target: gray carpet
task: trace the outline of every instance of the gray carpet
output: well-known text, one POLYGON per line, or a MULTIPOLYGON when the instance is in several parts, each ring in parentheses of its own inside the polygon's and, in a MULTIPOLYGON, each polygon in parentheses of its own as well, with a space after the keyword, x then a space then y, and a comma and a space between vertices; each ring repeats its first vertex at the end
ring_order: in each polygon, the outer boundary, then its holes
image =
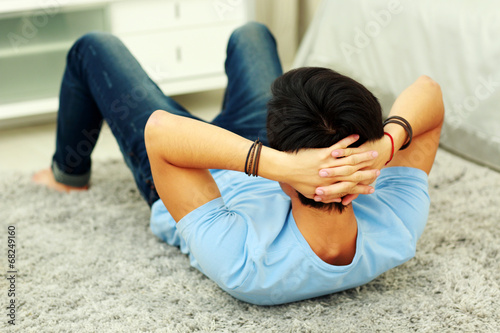
MULTIPOLYGON (((94 165, 93 185, 90 191, 65 195, 32 185, 27 174, 17 173, 0 175, 1 249, 1 273, 6 272, 6 225, 17 226, 17 265, 19 272, 16 287, 18 308, 15 329, 23 332, 283 332, 500 332, 499 284, 500 280, 499 255, 500 245, 500 174, 440 151, 430 179, 432 204, 428 225, 418 245, 416 258, 382 275, 371 283, 353 290, 292 304, 272 307, 258 307, 235 300, 190 266, 186 256, 157 240, 148 229, 149 210, 136 191, 129 172, 120 160, 94 165)), ((7 281, 3 278, 0 282, 1 306, 0 332, 12 330, 7 323, 7 281)))

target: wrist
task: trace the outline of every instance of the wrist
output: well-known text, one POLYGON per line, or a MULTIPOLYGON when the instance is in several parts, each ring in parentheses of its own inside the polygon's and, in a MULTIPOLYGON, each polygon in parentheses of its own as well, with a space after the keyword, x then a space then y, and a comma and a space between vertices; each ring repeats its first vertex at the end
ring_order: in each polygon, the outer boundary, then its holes
POLYGON ((286 176, 289 172, 287 170, 288 166, 291 165, 289 159, 290 158, 289 154, 277 150, 266 146, 263 146, 261 154, 261 158, 259 170, 259 176, 268 179, 280 182, 286 182, 286 176))
MULTIPOLYGON (((405 130, 400 126, 396 124, 392 123, 390 123, 384 126, 384 132, 385 132, 391 135, 394 141, 394 155, 398 152, 403 145, 407 139, 407 134, 405 130)), ((383 135, 387 138, 389 154, 390 154, 391 148, 391 144, 390 139, 386 136, 388 135, 383 135)))
POLYGON ((382 168, 391 158, 392 145, 391 140, 385 133, 381 139, 380 139, 378 144, 374 147, 377 147, 375 148, 378 153, 376 164, 375 163, 376 168, 382 168))

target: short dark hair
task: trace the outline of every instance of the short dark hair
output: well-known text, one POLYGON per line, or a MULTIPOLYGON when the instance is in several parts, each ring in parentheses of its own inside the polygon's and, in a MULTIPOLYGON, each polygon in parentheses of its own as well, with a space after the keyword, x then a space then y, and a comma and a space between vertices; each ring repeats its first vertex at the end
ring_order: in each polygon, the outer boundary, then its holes
MULTIPOLYGON (((268 103, 267 133, 270 146, 275 149, 287 152, 296 152, 301 149, 308 148, 324 148, 332 145, 349 135, 358 134, 361 138, 350 147, 357 147, 367 141, 372 141, 383 137, 382 114, 381 107, 376 97, 363 85, 348 77, 340 74, 330 69, 317 67, 304 67, 289 71, 276 79, 271 86, 272 97, 268 103)), ((341 213, 345 207, 340 203, 334 203, 326 204, 309 199, 298 192, 300 201, 305 205, 321 209, 335 209, 341 213)))

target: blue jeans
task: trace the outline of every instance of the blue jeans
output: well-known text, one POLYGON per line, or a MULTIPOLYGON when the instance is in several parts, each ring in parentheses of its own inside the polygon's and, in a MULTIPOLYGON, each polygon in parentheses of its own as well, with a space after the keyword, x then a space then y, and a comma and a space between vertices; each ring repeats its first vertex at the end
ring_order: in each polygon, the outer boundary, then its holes
MULTIPOLYGON (((89 183, 91 167, 91 154, 97 141, 103 121, 107 122, 118 143, 126 163, 132 172, 139 191, 150 206, 159 198, 154 185, 144 141, 144 130, 147 120, 154 111, 160 109, 179 115, 201 120, 194 116, 170 97, 164 95, 158 87, 147 75, 136 60, 118 38, 106 33, 89 33, 80 38, 69 51, 67 58, 67 64, 60 91, 60 102, 57 124, 56 149, 52 163, 52 170, 57 181, 72 186, 85 186, 89 183)), ((221 112, 212 123, 254 141, 258 138, 267 145, 266 125, 267 103, 271 96, 270 89, 271 84, 282 72, 274 38, 265 26, 257 23, 249 23, 233 31, 228 43, 225 68, 228 81, 221 112)))

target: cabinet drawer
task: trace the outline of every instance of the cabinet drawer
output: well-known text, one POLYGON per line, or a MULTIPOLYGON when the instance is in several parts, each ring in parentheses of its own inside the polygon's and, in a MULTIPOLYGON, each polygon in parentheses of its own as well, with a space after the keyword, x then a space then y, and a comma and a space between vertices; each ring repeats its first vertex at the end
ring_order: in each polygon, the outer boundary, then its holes
POLYGON ((209 23, 223 23, 228 21, 244 20, 246 11, 246 1, 235 1, 235 5, 230 2, 206 0, 145 0, 139 1, 127 0, 110 3, 109 12, 112 33, 130 33, 162 30, 168 28, 197 26, 209 23))
POLYGON ((151 77, 158 82, 180 78, 223 73, 227 42, 231 33, 237 25, 228 25, 178 31, 168 31, 120 37, 151 77))

